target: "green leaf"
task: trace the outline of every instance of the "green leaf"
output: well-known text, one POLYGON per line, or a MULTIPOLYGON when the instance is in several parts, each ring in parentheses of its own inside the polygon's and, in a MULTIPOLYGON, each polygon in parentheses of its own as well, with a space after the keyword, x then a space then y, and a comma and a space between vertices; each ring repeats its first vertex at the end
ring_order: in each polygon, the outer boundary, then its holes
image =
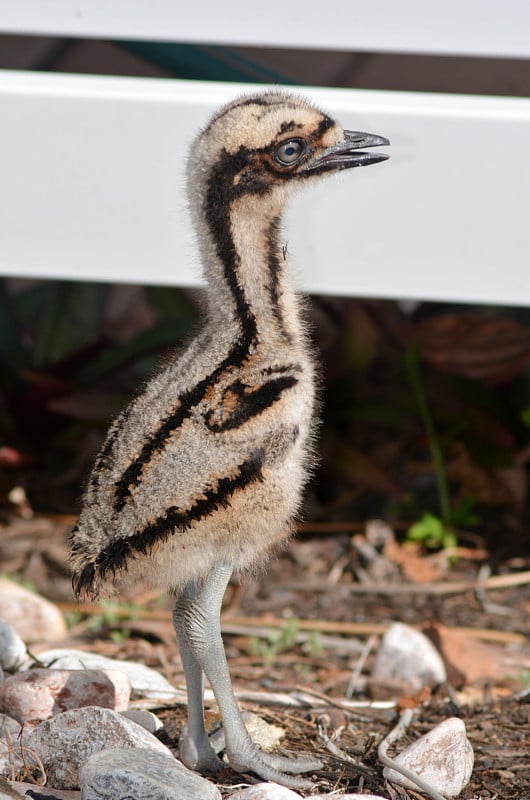
POLYGON ((476 501, 474 497, 470 496, 464 496, 452 510, 452 521, 455 525, 464 527, 478 525, 481 521, 480 515, 476 512, 476 501))
POLYGON ((422 515, 421 519, 410 527, 407 533, 407 539, 414 541, 420 541, 429 549, 436 549, 456 546, 457 540, 453 531, 438 517, 428 512, 422 515))

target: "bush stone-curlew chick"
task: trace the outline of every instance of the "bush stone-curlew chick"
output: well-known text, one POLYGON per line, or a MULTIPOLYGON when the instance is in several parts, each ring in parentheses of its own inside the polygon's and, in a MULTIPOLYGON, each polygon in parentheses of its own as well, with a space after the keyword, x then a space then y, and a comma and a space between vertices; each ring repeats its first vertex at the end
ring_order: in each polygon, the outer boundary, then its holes
POLYGON ((280 239, 280 218, 291 190, 331 173, 380 161, 387 156, 362 150, 389 142, 380 136, 349 132, 308 102, 285 92, 267 92, 238 99, 219 110, 191 147, 188 176, 189 198, 207 282, 207 304, 204 327, 197 337, 158 374, 114 422, 93 468, 80 517, 71 537, 71 562, 75 592, 95 596, 119 583, 122 577, 147 579, 176 593, 173 619, 187 681, 189 706, 188 723, 179 743, 182 760, 193 769, 215 774, 221 764, 210 744, 203 722, 203 691, 205 675, 214 691, 223 723, 228 761, 233 768, 298 788, 309 783, 295 774, 316 769, 320 763, 312 758, 290 759, 262 752, 250 741, 236 704, 221 637, 219 616, 223 595, 232 574, 263 562, 272 547, 289 536, 308 470, 315 405, 314 364, 298 302, 290 283, 280 239))

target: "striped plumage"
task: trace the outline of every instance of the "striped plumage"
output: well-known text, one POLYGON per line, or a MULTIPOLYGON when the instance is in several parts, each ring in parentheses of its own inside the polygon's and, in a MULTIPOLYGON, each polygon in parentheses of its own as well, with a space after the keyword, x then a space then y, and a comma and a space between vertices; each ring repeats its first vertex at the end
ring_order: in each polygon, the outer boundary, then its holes
POLYGON ((274 92, 241 98, 220 110, 190 148, 188 193, 207 283, 207 303, 204 327, 197 337, 160 372, 114 422, 95 464, 85 496, 83 509, 71 538, 71 563, 75 590, 94 596, 120 582, 141 577, 176 592, 175 624, 190 693, 190 721, 180 749, 185 762, 196 768, 213 772, 219 765, 206 740, 202 722, 202 674, 206 672, 218 701, 226 733, 228 759, 237 770, 253 770, 264 777, 299 786, 305 782, 283 774, 314 768, 314 760, 287 761, 259 753, 246 739, 231 698, 221 686, 227 677, 224 654, 210 642, 220 640, 217 620, 223 592, 233 570, 242 570, 262 561, 274 545, 288 538, 308 471, 315 406, 315 382, 313 361, 299 304, 288 278, 286 256, 280 241, 280 217, 291 189, 325 173, 380 160, 385 157, 360 151, 359 147, 387 143, 382 138, 344 132, 340 125, 308 103, 289 94, 274 92))

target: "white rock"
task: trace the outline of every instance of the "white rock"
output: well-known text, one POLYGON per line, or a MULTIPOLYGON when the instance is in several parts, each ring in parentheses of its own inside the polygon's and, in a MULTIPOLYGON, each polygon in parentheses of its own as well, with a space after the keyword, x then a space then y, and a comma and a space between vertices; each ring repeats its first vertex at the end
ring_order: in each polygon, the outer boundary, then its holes
POLYGON ((38 657, 41 662, 53 669, 111 669, 121 671, 127 675, 131 683, 133 692, 139 696, 154 699, 171 698, 181 694, 161 675, 154 670, 140 663, 129 661, 123 661, 80 650, 70 649, 55 649, 39 653, 38 657))
POLYGON ((29 644, 39 641, 56 641, 64 638, 67 633, 67 627, 63 616, 56 606, 38 595, 7 579, 0 577, 0 616, 14 628, 25 643, 29 644))
POLYGON ((393 623, 386 631, 376 654, 371 678, 381 681, 398 681, 409 685, 412 689, 417 690, 426 685, 436 685, 446 681, 446 671, 442 658, 430 640, 420 632, 409 626, 402 623, 393 623))
POLYGON ((328 794, 311 795, 310 800, 388 800, 381 796, 354 793, 354 794, 337 795, 334 793, 328 794))
MULTIPOLYGON (((448 797, 457 797, 469 781, 472 773, 474 759, 473 749, 467 737, 464 723, 458 718, 449 718, 410 745, 394 759, 399 765, 408 768, 421 777, 441 794, 448 797)), ((384 775, 387 780, 407 788, 418 789, 415 784, 391 768, 384 767, 384 775)))
POLYGON ((149 711, 140 709, 136 710, 132 709, 130 710, 126 710, 121 712, 123 716, 133 721, 151 733, 155 733, 163 727, 162 721, 153 713, 149 711))
POLYGON ((14 789, 6 778, 0 777, 0 800, 21 800, 22 795, 14 789))
MULTIPOLYGON (((254 743, 261 749, 267 751, 273 751, 281 742, 285 735, 285 730, 278 726, 269 723, 256 714, 243 710, 242 716, 246 729, 254 743)), ((221 726, 209 736, 211 743, 216 753, 218 753, 225 748, 225 738, 223 726, 221 726)))
POLYGON ((136 800, 221 800, 221 794, 215 785, 187 768, 170 754, 128 749, 120 749, 95 753, 85 762, 80 771, 81 800, 116 800, 116 798, 129 798, 136 800))
POLYGON ((29 659, 26 647, 22 639, 11 625, 2 618, 0 618, 0 667, 9 672, 15 672, 27 664, 29 659))
POLYGON ((39 668, 18 673, 0 683, 0 712, 8 713, 22 724, 32 720, 46 720, 54 715, 71 709, 96 705, 120 711, 127 709, 130 695, 130 684, 126 674, 113 670, 55 670, 39 668))
POLYGON ((19 722, 11 716, 0 712, 0 739, 16 738, 21 730, 21 726, 19 722))
POLYGON ((260 783, 239 790, 229 796, 229 800, 301 800, 301 795, 288 788, 272 782, 260 783))
POLYGON ((47 775, 49 785, 59 788, 77 788, 79 784, 79 770, 92 754, 102 751, 127 748, 140 748, 149 751, 150 756, 157 751, 171 756, 170 750, 143 728, 115 711, 98 707, 87 707, 61 713, 42 723, 23 737, 23 745, 29 750, 35 750, 42 762, 47 775))
POLYGON ((0 775, 9 776, 16 773, 23 765, 18 744, 18 738, 22 729, 20 724, 16 720, 9 716, 4 714, 0 714, 0 775))

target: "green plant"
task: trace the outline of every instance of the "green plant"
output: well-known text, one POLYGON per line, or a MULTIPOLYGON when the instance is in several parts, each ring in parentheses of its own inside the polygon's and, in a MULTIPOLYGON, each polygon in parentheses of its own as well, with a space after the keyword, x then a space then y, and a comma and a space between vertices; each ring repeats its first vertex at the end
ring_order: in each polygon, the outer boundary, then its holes
POLYGON ((317 658, 321 656, 323 651, 323 647, 319 631, 310 631, 303 645, 303 650, 312 658, 317 658))
POLYGON ((414 347, 409 349, 406 354, 406 368, 409 381, 412 388, 418 412, 427 436, 437 488, 439 513, 426 512, 408 529, 406 538, 411 541, 420 541, 427 549, 448 548, 457 546, 456 526, 465 527, 477 524, 480 520, 476 507, 475 497, 465 495, 456 503, 451 503, 450 493, 444 454, 429 405, 421 368, 418 350, 414 347))
POLYGON ((519 673, 519 679, 521 686, 523 690, 527 690, 530 686, 530 669, 526 668, 519 673))
POLYGON ((274 628, 269 631, 265 640, 258 637, 252 637, 250 640, 249 649, 252 655, 258 656, 264 660, 269 666, 274 663, 276 656, 292 648, 296 643, 299 630, 299 624, 298 619, 293 617, 289 619, 279 628, 274 628))
POLYGON ((445 461, 428 402, 422 374, 418 349, 412 346, 407 352, 405 359, 407 374, 412 388, 418 411, 427 435, 437 486, 440 517, 441 523, 446 530, 450 531, 452 520, 450 498, 445 461))
POLYGON ((426 511, 419 520, 409 527, 407 534, 407 540, 421 542, 427 549, 434 549, 455 547, 457 543, 457 538, 453 531, 437 516, 426 511))

